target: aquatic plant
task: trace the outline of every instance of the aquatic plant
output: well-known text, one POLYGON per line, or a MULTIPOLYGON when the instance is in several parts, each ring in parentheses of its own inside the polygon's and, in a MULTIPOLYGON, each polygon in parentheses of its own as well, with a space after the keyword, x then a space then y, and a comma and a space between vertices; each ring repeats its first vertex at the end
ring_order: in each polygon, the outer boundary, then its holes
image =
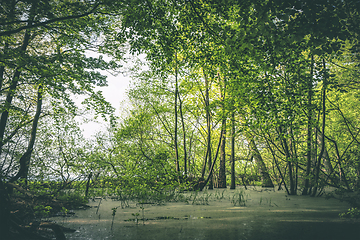
POLYGON ((234 196, 233 194, 231 202, 234 206, 238 205, 240 206, 244 206, 247 204, 245 204, 246 202, 244 190, 240 190, 240 192, 234 193, 234 196))
POLYGON ((134 220, 135 223, 138 224, 138 216, 141 214, 137 213, 132 213, 132 216, 134 216, 134 219, 130 219, 130 220, 134 220))
POLYGON ((218 191, 216 191, 214 196, 217 200, 221 200, 225 198, 224 194, 226 190, 225 188, 221 193, 218 191))
POLYGON ((173 197, 172 201, 177 202, 186 202, 184 203, 189 204, 189 202, 191 199, 192 194, 189 196, 186 195, 182 193, 177 192, 179 193, 176 193, 173 197))
POLYGON ((111 232, 113 230, 113 226, 115 215, 116 215, 117 207, 113 207, 115 208, 112 208, 112 219, 111 228, 111 232))
POLYGON ((142 215, 143 225, 145 225, 145 219, 144 212, 144 208, 143 203, 140 207, 142 212, 142 215))
POLYGON ((347 212, 339 214, 340 218, 348 218, 355 219, 353 218, 357 219, 360 218, 360 211, 359 209, 355 207, 356 208, 349 208, 347 212))
MULTIPOLYGON (((198 195, 198 191, 195 191, 194 194, 192 202, 192 206, 193 205, 196 203, 197 195, 198 195)), ((192 197, 192 194, 191 195, 192 197)))
POLYGON ((201 196, 200 194, 199 196, 199 192, 197 191, 195 191, 193 196, 192 205, 209 205, 209 200, 212 194, 207 192, 208 191, 204 191, 201 196))

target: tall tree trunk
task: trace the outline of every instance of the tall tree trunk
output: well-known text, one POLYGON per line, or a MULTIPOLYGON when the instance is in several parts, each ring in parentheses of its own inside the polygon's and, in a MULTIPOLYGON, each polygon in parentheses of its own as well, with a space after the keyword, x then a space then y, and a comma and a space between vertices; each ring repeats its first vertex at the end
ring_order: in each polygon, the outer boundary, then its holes
POLYGON ((290 128, 290 133, 291 137, 290 139, 291 155, 293 159, 294 161, 295 159, 295 191, 295 195, 297 194, 298 178, 298 168, 299 170, 298 156, 297 151, 295 137, 292 128, 290 128))
POLYGON ((89 196, 88 195, 88 192, 90 187, 90 183, 92 178, 93 173, 91 171, 88 177, 87 184, 86 182, 85 197, 89 196))
POLYGON ((323 114, 322 119, 322 128, 321 137, 322 141, 321 145, 321 149, 317 160, 315 172, 315 178, 314 180, 315 186, 312 193, 312 196, 315 196, 317 192, 318 186, 318 182, 320 170, 321 160, 322 159, 325 148, 325 133, 326 113, 326 96, 327 76, 325 63, 325 59, 323 59, 323 67, 324 73, 323 82, 322 101, 322 110, 323 114))
POLYGON ((220 157, 220 164, 218 180, 218 188, 226 188, 226 170, 225 166, 226 158, 226 120, 225 101, 226 81, 224 77, 223 83, 223 87, 221 87, 221 80, 219 72, 218 74, 219 81, 220 87, 220 93, 222 101, 222 119, 221 132, 222 138, 221 137, 220 157))
POLYGON ((37 102, 37 106, 35 115, 33 121, 30 138, 26 152, 23 154, 19 161, 20 161, 20 168, 16 176, 13 177, 9 182, 13 182, 20 178, 27 180, 28 175, 31 156, 35 142, 38 123, 40 117, 42 105, 43 89, 41 85, 39 85, 38 89, 37 102))
POLYGON ((233 109, 231 119, 232 126, 231 141, 231 180, 230 189, 235 189, 235 112, 233 109))
POLYGON ((249 134, 247 134, 247 138, 250 148, 251 151, 259 170, 262 180, 262 186, 265 187, 274 187, 273 183, 271 179, 265 164, 261 155, 257 147, 253 138, 254 137, 249 134))
POLYGON ((177 127, 178 121, 178 112, 177 108, 178 92, 178 72, 177 59, 177 55, 175 52, 175 94, 174 109, 175 119, 174 134, 174 138, 175 156, 176 166, 176 170, 179 175, 180 171, 179 160, 178 145, 178 141, 177 137, 178 131, 178 125, 177 127))
POLYGON ((281 126, 279 126, 278 129, 278 134, 281 139, 280 139, 283 151, 284 151, 286 160, 288 166, 289 174, 290 191, 290 195, 295 195, 296 193, 296 187, 294 178, 294 174, 293 165, 292 156, 290 152, 289 147, 287 140, 284 136, 285 136, 285 133, 281 126))
MULTIPOLYGON (((207 163, 208 159, 209 149, 209 145, 207 144, 206 152, 205 154, 204 161, 202 169, 201 178, 204 178, 206 170, 207 163)), ((208 142, 208 139, 207 140, 208 142)))
POLYGON ((289 173, 290 189, 290 193, 291 195, 295 195, 296 193, 296 187, 293 174, 293 165, 290 152, 288 144, 284 136, 283 135, 283 130, 281 126, 279 128, 279 133, 281 136, 281 140, 283 148, 285 153, 286 161, 288 165, 289 173))
POLYGON ((339 170, 339 181, 342 182, 343 180, 346 186, 347 190, 351 190, 351 188, 348 181, 345 173, 342 166, 342 158, 340 154, 338 146, 336 141, 330 138, 327 138, 328 140, 334 144, 335 151, 337 160, 337 162, 339 170))
MULTIPOLYGON (((6 127, 9 115, 9 110, 10 110, 14 94, 18 85, 20 75, 22 66, 20 66, 15 69, 6 97, 4 104, 3 111, 1 114, 0 121, 0 156, 2 152, 2 151, 4 137, 6 127)), ((20 48, 20 52, 21 54, 25 54, 27 48, 30 42, 31 35, 30 34, 30 30, 26 30, 24 36, 23 41, 20 48)), ((30 14, 27 25, 29 26, 33 24, 33 20, 35 16, 36 3, 33 3, 30 10, 30 14)))
MULTIPOLYGON (((0 93, 2 92, 2 88, 4 80, 5 66, 0 66, 0 93)), ((8 48, 8 44, 9 43, 5 42, 3 51, 4 55, 6 55, 8 48)))
POLYGON ((271 146, 271 145, 267 139, 265 138, 267 142, 267 146, 268 145, 273 158, 275 164, 281 178, 281 182, 280 182, 278 190, 282 189, 281 188, 282 183, 284 183, 284 186, 286 191, 289 196, 290 194, 290 192, 286 184, 285 177, 286 173, 286 169, 285 168, 285 173, 283 174, 279 165, 278 160, 277 162, 277 157, 274 150, 271 146))
MULTIPOLYGON (((0 170, 0 234, 3 239, 8 239, 10 231, 9 232, 10 226, 10 203, 7 189, 3 180, 3 176, 0 170)), ((8 117, 9 112, 9 108, 11 104, 13 96, 13 91, 9 88, 5 102, 5 109, 1 115, 0 120, 0 155, 1 155, 4 137, 5 129, 8 117)), ((21 49, 24 53, 29 43, 30 35, 28 31, 26 31, 21 49)), ((8 15, 8 21, 12 21, 14 16, 15 8, 16 1, 11 1, 10 11, 8 15)), ((2 92, 2 88, 4 81, 5 66, 0 66, 0 92, 2 92)), ((14 74, 12 81, 17 83, 9 85, 15 90, 17 85, 18 78, 21 72, 17 69, 14 74)), ((5 42, 3 50, 4 56, 8 50, 8 42, 5 42)))
POLYGON ((222 136, 222 132, 221 132, 217 148, 214 159, 210 164, 211 165, 209 171, 208 176, 204 182, 204 183, 199 186, 199 190, 202 190, 206 185, 212 178, 213 169, 216 162, 220 147, 221 143, 222 136))
POLYGON ((187 174, 187 155, 186 138, 186 133, 184 120, 182 108, 182 101, 180 97, 180 95, 178 92, 179 101, 179 105, 180 117, 182 126, 183 136, 183 142, 184 160, 184 171, 185 177, 187 174))
POLYGON ((209 82, 207 76, 204 71, 205 85, 205 101, 207 129, 207 134, 208 132, 207 139, 207 148, 208 166, 209 171, 208 184, 209 189, 213 189, 213 178, 212 173, 213 169, 212 164, 211 143, 211 116, 209 102, 209 87, 210 89, 209 82))
MULTIPOLYGON (((324 159, 324 163, 326 171, 326 172, 331 173, 334 171, 333 166, 332 166, 330 157, 326 148, 326 145, 324 148, 324 153, 323 155, 324 159)), ((321 138, 321 136, 319 136, 318 139, 318 143, 321 144, 322 144, 323 140, 319 138, 321 138)))
POLYGON ((311 56, 311 62, 310 77, 308 83, 308 92, 307 96, 308 100, 307 105, 308 114, 307 125, 307 155, 306 157, 307 161, 305 177, 304 189, 303 190, 302 195, 307 195, 310 185, 310 177, 312 158, 312 106, 313 85, 312 80, 313 82, 313 67, 314 63, 313 56, 311 56))
MULTIPOLYGON (((15 9, 16 1, 12 0, 11 1, 9 4, 10 7, 8 8, 10 9, 9 13, 7 17, 7 22, 11 22, 14 21, 15 13, 15 9)), ((1 93, 4 80, 5 66, 0 66, 0 93, 1 93)), ((9 43, 7 42, 5 42, 3 49, 3 55, 5 56, 8 54, 9 50, 9 43)))
POLYGON ((218 184, 218 188, 226 188, 226 171, 225 167, 226 159, 226 119, 223 119, 222 122, 221 132, 222 138, 221 138, 220 157, 220 164, 219 173, 218 184))

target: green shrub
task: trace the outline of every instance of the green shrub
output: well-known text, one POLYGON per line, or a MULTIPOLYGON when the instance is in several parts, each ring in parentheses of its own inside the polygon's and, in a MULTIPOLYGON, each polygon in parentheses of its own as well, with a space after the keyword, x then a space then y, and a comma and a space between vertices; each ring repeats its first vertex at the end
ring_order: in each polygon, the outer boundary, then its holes
POLYGON ((348 218, 355 219, 353 218, 357 219, 360 218, 360 210, 357 208, 349 208, 347 212, 339 214, 340 217, 343 218, 348 218))

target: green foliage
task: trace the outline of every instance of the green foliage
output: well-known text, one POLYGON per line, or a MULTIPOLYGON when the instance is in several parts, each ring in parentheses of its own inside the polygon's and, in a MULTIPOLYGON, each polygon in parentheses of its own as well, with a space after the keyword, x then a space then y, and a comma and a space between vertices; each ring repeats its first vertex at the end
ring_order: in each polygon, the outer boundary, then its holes
POLYGON ((69 205, 75 208, 81 206, 82 206, 88 203, 88 198, 83 195, 83 193, 81 193, 78 191, 67 190, 65 191, 59 192, 59 194, 57 197, 58 200, 65 202, 69 205))
POLYGON ((69 210, 67 208, 63 207, 62 206, 61 212, 62 212, 64 216, 66 216, 69 210))
POLYGON ((349 208, 347 212, 339 214, 340 218, 347 218, 356 219, 360 218, 360 210, 357 208, 349 208))
POLYGON ((45 218, 49 216, 50 214, 50 210, 51 212, 52 208, 51 206, 37 205, 39 206, 34 206, 33 210, 34 212, 35 217, 41 218, 45 218))
MULTIPOLYGON (((194 204, 209 204, 210 194, 194 192, 187 196, 178 193, 201 185, 209 172, 209 164, 205 158, 214 159, 220 134, 219 122, 234 112, 236 145, 235 154, 237 183, 248 185, 260 185, 265 172, 292 194, 305 185, 301 180, 308 181, 311 189, 323 188, 328 184, 342 189, 357 190, 360 186, 359 138, 358 125, 359 93, 357 89, 359 60, 358 55, 359 6, 351 1, 330 0, 317 3, 301 1, 241 1, 235 2, 211 1, 98 1, 10 1, 3 4, 0 16, 0 35, 1 52, 0 69, 1 118, 0 135, 1 177, 8 180, 18 172, 20 159, 27 147, 36 106, 35 102, 38 86, 42 86, 44 103, 26 186, 38 195, 55 197, 76 204, 86 204, 86 196, 111 196, 119 199, 122 207, 128 207, 130 199, 142 203, 162 203, 166 201, 182 201, 194 204), (124 44, 129 45, 131 53, 146 53, 146 64, 140 61, 130 71, 134 80, 128 93, 129 100, 118 125, 114 124, 113 109, 97 87, 106 86, 106 77, 98 71, 118 71, 124 51, 124 44), (85 141, 75 118, 79 113, 72 95, 85 95, 84 104, 98 115, 112 121, 108 132, 100 133, 91 141, 85 141), (248 137, 250 133, 264 161, 264 167, 252 160, 248 137), (322 140, 328 154, 320 156, 322 140), (88 51, 96 49, 98 56, 89 56, 88 51), (102 54, 114 57, 109 62, 102 54), (312 158, 307 169, 307 158, 311 154, 312 158), (325 139, 320 139, 323 126, 325 139)), ((230 199, 235 206, 245 206, 246 198, 241 190, 230 199)), ((216 193, 215 198, 221 201, 225 194, 216 193)), ((225 146, 225 153, 229 152, 231 146, 225 146)), ((215 161, 215 171, 220 164, 215 161)), ((227 126, 227 139, 230 132, 227 126)))

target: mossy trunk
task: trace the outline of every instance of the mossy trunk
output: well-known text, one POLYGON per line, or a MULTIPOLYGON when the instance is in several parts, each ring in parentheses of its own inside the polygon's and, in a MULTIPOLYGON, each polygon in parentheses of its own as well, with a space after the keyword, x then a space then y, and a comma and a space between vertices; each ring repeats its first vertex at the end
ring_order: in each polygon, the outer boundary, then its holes
POLYGON ((261 155, 257 148, 257 147, 254 140, 253 141, 252 137, 248 137, 249 145, 256 163, 257 163, 258 169, 261 176, 262 182, 262 186, 265 187, 274 187, 273 183, 271 179, 265 164, 261 155))

